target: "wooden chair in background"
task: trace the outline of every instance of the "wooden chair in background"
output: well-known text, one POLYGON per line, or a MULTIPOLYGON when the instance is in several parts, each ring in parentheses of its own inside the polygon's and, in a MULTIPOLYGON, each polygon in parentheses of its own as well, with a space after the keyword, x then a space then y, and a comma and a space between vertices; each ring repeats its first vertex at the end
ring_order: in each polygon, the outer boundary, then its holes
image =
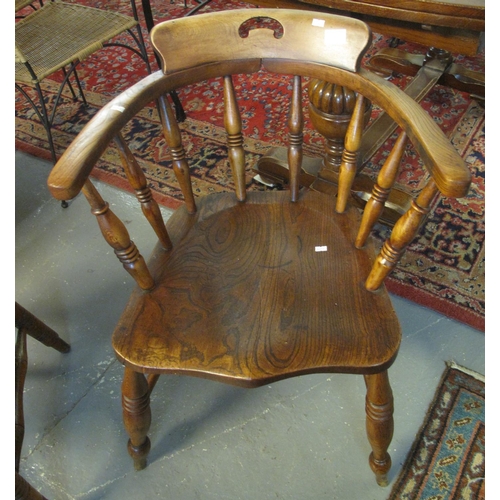
MULTIPOLYGON (((29 102, 46 130, 50 150, 53 162, 57 161, 51 130, 57 108, 64 88, 67 84, 75 101, 77 97, 69 79, 73 74, 82 102, 87 103, 76 70, 77 64, 92 54, 107 46, 118 45, 128 48, 142 59, 150 72, 149 60, 140 27, 134 2, 132 1, 134 17, 128 16, 112 11, 93 8, 77 4, 48 0, 42 7, 38 7, 15 24, 15 73, 16 87, 29 102), (50 112, 41 85, 43 80, 59 71, 64 71, 64 77, 50 112), (133 39, 133 45, 127 45, 112 39, 127 31, 133 39), (36 90, 36 99, 31 97, 29 91, 33 86, 36 90)), ((33 0, 16 0, 16 13, 33 3, 33 0)))
POLYGON ((316 373, 346 373, 362 375, 367 383, 366 414, 367 435, 373 451, 368 460, 379 484, 386 485, 391 460, 387 450, 393 434, 393 398, 387 371, 397 356, 401 338, 400 327, 383 282, 417 232, 436 196, 462 197, 467 193, 471 178, 468 169, 440 129, 419 105, 389 82, 359 67, 360 60, 372 41, 369 28, 361 21, 330 15, 287 9, 258 9, 204 14, 159 24, 152 30, 152 43, 161 58, 164 70, 150 75, 103 108, 72 143, 49 175, 49 188, 57 199, 70 199, 83 191, 106 239, 137 284, 111 339, 118 358, 125 366, 122 393, 124 423, 130 438, 127 447, 137 469, 145 468, 150 447, 150 394, 160 374, 191 375, 246 387, 256 387, 290 377, 316 373), (288 161, 290 173, 289 190, 246 192, 244 141, 233 76, 262 70, 291 76, 288 161), (225 123, 235 191, 195 198, 190 182, 189 165, 174 112, 164 96, 174 89, 211 78, 221 78, 224 84, 225 123), (324 80, 346 86, 356 92, 356 103, 346 136, 337 197, 299 186, 304 121, 301 100, 304 78, 324 80), (120 131, 143 107, 157 100, 173 167, 184 194, 185 202, 164 225, 143 173, 120 131), (88 179, 93 167, 113 139, 121 153, 125 171, 159 240, 147 266, 124 226, 88 179), (363 215, 351 202, 351 185, 356 173, 356 158, 370 101, 386 111, 399 126, 399 138, 381 171, 363 215), (414 145, 429 173, 429 181, 398 222, 378 255, 369 235, 396 178, 400 159, 408 139, 414 145))
POLYGON ((25 428, 25 424, 23 398, 24 384, 26 376, 28 360, 27 351, 27 336, 30 336, 47 346, 53 348, 62 353, 66 353, 70 351, 70 346, 65 341, 61 339, 57 333, 27 310, 16 302, 15 305, 15 325, 17 329, 16 349, 15 358, 15 498, 21 500, 45 500, 45 497, 36 490, 23 478, 19 472, 20 460, 25 428))

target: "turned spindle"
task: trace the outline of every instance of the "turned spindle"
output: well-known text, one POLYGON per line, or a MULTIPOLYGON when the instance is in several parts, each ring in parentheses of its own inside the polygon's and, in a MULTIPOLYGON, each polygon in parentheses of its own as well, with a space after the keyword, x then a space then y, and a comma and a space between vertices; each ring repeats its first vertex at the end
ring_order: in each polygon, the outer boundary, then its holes
POLYGON ((302 89, 300 76, 293 76, 293 88, 292 92, 291 105, 288 122, 289 134, 288 161, 290 172, 290 184, 291 200, 295 202, 298 198, 300 185, 299 184, 299 177, 301 169, 303 156, 302 146, 303 142, 303 133, 304 121, 302 109, 302 89))
POLYGON ((347 129, 345 140, 345 146, 342 157, 339 173, 339 179, 338 194, 336 208, 337 212, 341 213, 345 211, 346 206, 351 193, 351 189, 357 172, 357 154, 361 144, 364 125, 364 97, 360 94, 358 94, 352 116, 347 129))
POLYGON ((394 411, 392 390, 389 383, 388 372, 386 371, 377 374, 364 376, 367 389, 366 402, 366 427, 368 439, 372 448, 372 452, 369 458, 369 464, 376 477, 377 483, 381 486, 388 486, 388 480, 387 475, 391 467, 391 458, 387 450, 392 440, 394 427, 393 413, 394 411))
POLYGON ((147 435, 151 424, 150 393, 150 389, 146 377, 141 373, 136 372, 125 366, 125 371, 122 386, 122 405, 124 425, 129 436, 128 447, 128 451, 133 460, 135 470, 143 470, 147 465, 147 456, 150 450, 151 444, 147 435))
POLYGON ((181 132, 176 119, 175 114, 165 96, 161 96, 158 100, 158 107, 160 114, 164 137, 169 147, 172 159, 172 167, 180 188, 184 197, 186 208, 189 213, 196 213, 196 205, 193 193, 190 179, 189 166, 186 158, 186 154, 182 142, 181 132))
POLYGON ((108 203, 104 201, 97 190, 88 179, 83 186, 82 191, 91 207, 91 212, 95 215, 102 233, 108 244, 113 248, 116 255, 121 262, 123 266, 136 281, 139 286, 145 290, 151 290, 155 285, 150 273, 142 256, 135 245, 130 239, 129 234, 123 223, 111 210, 108 203))
POLYGON ((398 175, 401 159, 404 152, 407 139, 406 133, 402 132, 398 138, 394 146, 379 173, 370 198, 365 206, 362 219, 355 244, 357 248, 361 248, 365 243, 371 230, 382 214, 387 200, 398 175))
POLYGON ((137 199, 141 204, 141 208, 146 218, 156 233, 163 248, 170 249, 172 246, 158 203, 154 200, 151 190, 147 185, 147 181, 144 173, 124 140, 122 135, 118 134, 115 138, 115 143, 119 152, 122 164, 128 180, 135 192, 137 199))
POLYGON ((409 209, 396 223, 390 236, 385 242, 378 256, 366 281, 366 289, 373 291, 378 289, 387 275, 395 268, 409 243, 415 238, 430 209, 430 206, 438 191, 437 186, 432 178, 419 194, 417 200, 413 200, 409 209))
POLYGON ((224 123, 227 134, 228 148, 228 156, 233 176, 236 196, 239 201, 244 201, 246 197, 245 166, 245 155, 243 147, 242 122, 231 76, 226 76, 224 79, 224 123))

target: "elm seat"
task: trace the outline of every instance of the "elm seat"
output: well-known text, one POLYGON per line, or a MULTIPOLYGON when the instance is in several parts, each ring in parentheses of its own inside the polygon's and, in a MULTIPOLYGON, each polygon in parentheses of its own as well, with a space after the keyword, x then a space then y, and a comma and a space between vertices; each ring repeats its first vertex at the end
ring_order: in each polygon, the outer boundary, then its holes
POLYGON ((129 438, 128 449, 137 470, 145 467, 151 444, 148 434, 151 421, 150 395, 160 374, 195 375, 248 388, 298 375, 341 372, 363 375, 367 386, 366 409, 367 435, 373 450, 368 461, 380 485, 386 485, 391 460, 387 451, 393 433, 393 398, 387 371, 396 358, 401 338, 400 327, 383 282, 417 232, 438 192, 455 198, 467 194, 471 175, 456 151, 426 112, 394 85, 360 67, 360 60, 370 44, 371 32, 365 23, 344 17, 287 9, 243 9, 194 16, 160 23, 151 32, 152 43, 162 63, 162 71, 151 74, 105 106, 78 135, 51 172, 48 183, 54 197, 67 200, 83 192, 108 244, 137 283, 112 336, 113 349, 125 368, 122 389, 123 419, 129 438), (246 192, 243 126, 233 78, 259 71, 290 75, 289 136, 288 159, 291 183, 287 191, 246 192), (196 198, 190 181, 189 162, 175 114, 165 96, 173 90, 215 77, 223 81, 224 119, 234 190, 196 198), (316 77, 350 87, 358 94, 346 136, 337 196, 299 188, 303 135, 303 83, 316 77), (157 104, 173 170, 183 192, 185 203, 164 223, 140 165, 121 130, 139 111, 153 102, 157 104), (121 156, 123 168, 159 241, 147 265, 125 227, 88 178, 94 165, 112 141, 121 156), (387 111, 400 127, 399 136, 381 171, 363 214, 350 202, 368 99, 387 111), (378 255, 368 235, 379 217, 396 176, 408 138, 420 155, 429 175, 428 182, 397 223, 378 255))
POLYGON ((230 193, 215 194, 200 201, 196 215, 192 216, 184 209, 178 210, 166 225, 174 247, 166 253, 159 247, 152 258, 150 267, 156 286, 148 295, 138 290, 133 295, 114 333, 113 346, 119 358, 126 364, 155 373, 188 373, 234 383, 253 387, 291 376, 316 371, 334 371, 355 373, 376 372, 391 364, 397 352, 400 338, 399 324, 386 293, 373 293, 366 290, 364 282, 376 255, 372 246, 365 252, 352 252, 352 246, 359 223, 359 213, 352 207, 343 215, 336 214, 334 200, 309 190, 295 203, 290 203, 288 192, 251 192, 243 205, 230 193), (342 276, 358 284, 349 297, 331 276, 342 276), (160 335, 152 334, 159 314, 164 328, 160 335), (363 315, 353 315, 353 302, 363 304, 363 315), (217 337, 216 341, 206 339, 209 334, 217 337))

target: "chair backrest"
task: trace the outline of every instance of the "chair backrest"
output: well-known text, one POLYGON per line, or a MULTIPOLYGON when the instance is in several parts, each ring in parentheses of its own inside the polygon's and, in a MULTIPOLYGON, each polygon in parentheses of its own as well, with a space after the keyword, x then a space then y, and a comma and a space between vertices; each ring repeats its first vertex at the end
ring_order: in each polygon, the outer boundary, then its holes
POLYGON ((361 248, 378 218, 397 175, 399 163, 407 138, 412 142, 430 175, 426 186, 397 223, 374 265, 366 284, 367 289, 375 290, 396 264, 407 245, 414 237, 439 190, 444 196, 461 197, 467 193, 471 177, 469 171, 444 134, 421 107, 394 85, 360 67, 361 58, 371 42, 371 33, 364 23, 350 18, 296 10, 274 9, 250 9, 219 12, 168 21, 156 26, 151 33, 152 43, 163 63, 163 71, 150 75, 104 107, 66 151, 48 178, 50 190, 57 199, 71 199, 83 190, 107 240, 125 266, 143 289, 153 288, 154 284, 139 253, 129 238, 124 225, 111 212, 88 179, 91 170, 110 142, 115 139, 123 159, 123 165, 147 216, 164 246, 168 249, 170 241, 143 174, 120 133, 124 125, 143 107, 156 100, 175 172, 182 189, 188 212, 196 212, 196 201, 190 184, 189 165, 181 140, 182 136, 171 107, 164 96, 179 87, 219 76, 224 80, 225 123, 228 139, 228 156, 231 164, 237 199, 245 201, 245 168, 242 127, 232 75, 266 70, 273 73, 294 75, 288 124, 289 130, 288 160, 290 171, 290 196, 292 202, 299 200, 299 176, 302 157, 303 118, 301 96, 301 77, 319 79, 347 87, 358 94, 351 122, 347 131, 340 173, 337 212, 343 212, 348 202, 356 171, 357 152, 360 147, 364 121, 365 99, 369 100, 387 112, 401 129, 399 139, 381 170, 370 201, 365 210, 356 245, 361 248))
MULTIPOLYGON (((161 23, 152 30, 151 41, 161 58, 163 71, 168 74, 202 65, 238 60, 243 61, 262 60, 265 67, 265 60, 283 60, 331 65, 354 72, 359 69, 361 58, 371 44, 371 33, 369 27, 355 19, 333 16, 322 16, 317 13, 292 10, 278 10, 260 9, 251 12, 252 18, 247 10, 224 11, 197 17, 194 23, 188 18, 181 18, 168 23, 161 23), (182 47, 190 49, 182 51, 182 47)), ((295 71, 286 71, 291 75, 295 71)))
POLYGON ((35 4, 34 0, 15 0, 15 11, 16 13, 26 7, 31 6, 34 2, 35 4))

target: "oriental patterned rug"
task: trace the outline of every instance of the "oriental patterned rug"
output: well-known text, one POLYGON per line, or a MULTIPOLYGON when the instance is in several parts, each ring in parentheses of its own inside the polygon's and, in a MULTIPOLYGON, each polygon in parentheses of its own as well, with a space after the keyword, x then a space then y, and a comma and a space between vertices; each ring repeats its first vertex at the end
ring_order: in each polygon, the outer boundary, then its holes
POLYGON ((451 363, 447 368, 428 411, 425 421, 409 454, 401 472, 393 487, 389 500, 485 500, 485 384, 484 377, 451 363))
MULTIPOLYGON (((401 262, 386 283, 390 291, 401 296, 482 330, 485 310, 484 227, 485 126, 483 104, 467 94, 437 85, 421 103, 449 137, 470 168, 473 176, 473 184, 467 197, 459 200, 437 199, 420 235, 409 248, 401 262)), ((221 81, 214 80, 178 91, 188 118, 181 126, 188 141, 188 155, 192 157, 191 170, 195 180, 195 193, 200 194, 231 189, 231 175, 225 156, 225 139, 221 103, 221 81)), ((78 67, 89 107, 68 98, 58 107, 53 132, 56 151, 61 154, 79 131, 99 109, 115 95, 147 75, 144 63, 121 48, 107 48, 90 57, 78 67)), ((243 111, 244 128, 248 138, 246 144, 248 172, 247 179, 248 189, 264 189, 253 180, 252 165, 271 148, 286 143, 286 132, 280 128, 286 120, 290 81, 286 78, 258 72, 247 81, 239 80, 235 84, 243 111), (271 114, 265 104, 265 97, 272 91, 277 93, 271 114)), ((160 204, 174 208, 181 203, 181 196, 171 169, 169 152, 163 140, 156 109, 153 103, 128 124, 125 135, 141 164, 160 204)), ((24 98, 16 92, 16 148, 50 160, 45 131, 24 98)), ((110 147, 92 173, 96 178, 127 190, 117 151, 110 147)), ((401 188, 413 192, 418 191, 423 182, 421 162, 409 146, 404 158, 398 183, 401 188)), ((155 22, 182 16, 186 11, 183 0, 172 3, 152 0, 155 22)), ((305 153, 311 156, 321 156, 323 149, 323 138, 313 130, 308 120, 306 107, 305 153)), ((245 2, 213 0, 203 11, 250 7, 245 2)), ((95 0, 91 5, 117 9, 126 13, 130 10, 129 0, 95 0)), ((475 58, 455 57, 455 61, 473 70, 484 70, 484 52, 475 58)), ((367 173, 374 177, 389 148, 390 139, 367 166, 367 173)), ((58 76, 44 82, 50 107, 58 89, 58 76)), ((374 45, 364 60, 364 64, 379 48, 387 46, 387 39, 374 33, 374 45)), ((425 52, 427 48, 412 44, 402 44, 401 49, 418 53, 425 52)), ((381 243, 387 235, 387 230, 380 225, 374 237, 381 243)), ((404 88, 408 81, 406 77, 395 75, 391 81, 404 88)), ((304 102, 307 102, 307 82, 304 82, 304 102)), ((156 67, 151 49, 151 64, 156 67)))

